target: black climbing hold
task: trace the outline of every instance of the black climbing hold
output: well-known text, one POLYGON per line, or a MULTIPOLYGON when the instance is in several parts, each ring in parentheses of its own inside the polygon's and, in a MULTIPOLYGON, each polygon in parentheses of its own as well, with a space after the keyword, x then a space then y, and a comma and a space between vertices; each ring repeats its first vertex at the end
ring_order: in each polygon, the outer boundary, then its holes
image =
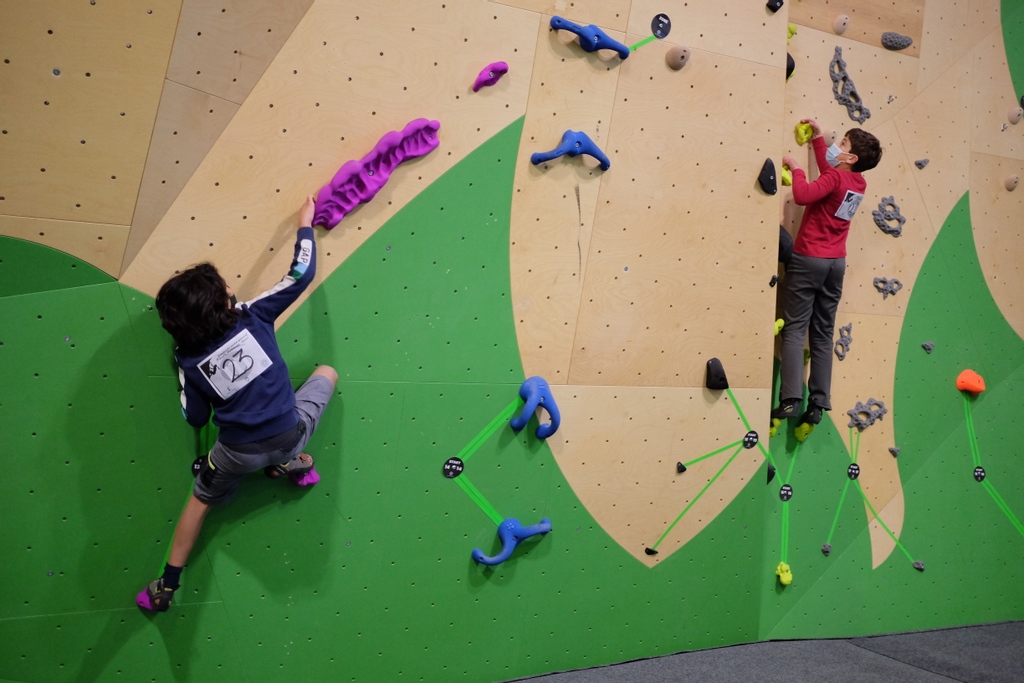
POLYGON ((781 487, 779 495, 781 500, 785 501, 789 501, 793 496, 793 489, 790 484, 785 484, 781 487))
POLYGON ((681 462, 677 462, 676 469, 677 473, 682 474, 680 473, 685 473, 687 470, 686 466, 681 462))
POLYGON ((775 287, 777 284, 779 280, 778 274, 774 274, 776 275, 773 275, 769 283, 770 288, 771 287, 775 287))
POLYGON ((652 35, 653 34, 659 39, 663 39, 668 36, 671 29, 671 21, 668 15, 662 13, 657 15, 652 19, 651 26, 652 35))
POLYGON ((196 478, 202 469, 202 466, 206 456, 201 456, 196 458, 192 464, 191 468, 192 476, 196 478))
POLYGON ((892 454, 893 457, 898 457, 899 454, 901 450, 899 447, 891 447, 887 450, 892 454))
POLYGON ((781 0, 768 0, 766 6, 772 13, 776 12, 783 7, 785 1, 781 0))
POLYGON ((776 470, 774 466, 769 463, 767 467, 767 483, 771 483, 774 478, 776 474, 776 470))
POLYGON ((913 567, 917 570, 922 572, 925 571, 925 566, 923 562, 924 561, 916 561, 913 563, 913 567))
POLYGON ((459 457, 451 457, 443 464, 443 473, 446 478, 454 478, 460 475, 464 469, 464 463, 459 457))
POLYGON ((831 544, 827 543, 825 543, 822 547, 822 551, 823 555, 827 557, 830 553, 832 548, 831 544))
POLYGON ((860 469, 858 464, 854 463, 848 467, 847 472, 848 477, 852 480, 857 480, 860 474, 860 469))
POLYGON ((712 390, 723 390, 729 388, 728 381, 721 361, 717 358, 711 358, 707 363, 705 387, 712 390))
POLYGON ((658 551, 649 547, 645 548, 645 554, 649 555, 650 556, 657 555, 658 551))
POLYGON ((929 341, 921 344, 922 348, 929 354, 934 350, 935 344, 929 341))
POLYGON ((923 169, 929 164, 929 159, 926 158, 918 160, 914 162, 916 167, 919 169, 923 169))
POLYGON ((985 479, 986 475, 985 469, 979 466, 974 469, 974 477, 976 481, 980 483, 985 479))
POLYGON ((771 158, 767 158, 758 176, 758 182, 763 191, 768 194, 773 195, 777 193, 777 188, 776 171, 774 163, 771 158))
POLYGON ((745 449, 750 449, 757 445, 759 439, 758 434, 756 431, 751 430, 746 433, 743 439, 743 445, 745 449))
POLYGON ((795 61, 791 55, 792 54, 787 53, 786 79, 788 81, 795 69, 795 61))

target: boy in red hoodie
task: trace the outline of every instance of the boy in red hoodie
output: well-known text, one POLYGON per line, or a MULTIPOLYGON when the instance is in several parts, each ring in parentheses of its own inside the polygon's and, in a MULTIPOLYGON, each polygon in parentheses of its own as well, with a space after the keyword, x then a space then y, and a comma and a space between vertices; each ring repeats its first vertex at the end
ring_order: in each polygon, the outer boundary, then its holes
POLYGON ((806 207, 796 238, 784 281, 782 313, 785 323, 782 332, 780 404, 771 413, 773 427, 777 429, 782 420, 799 415, 803 392, 803 345, 806 334, 809 341, 811 364, 808 386, 808 404, 796 436, 801 442, 821 420, 823 411, 831 410, 830 398, 834 326, 845 273, 846 242, 851 220, 864 197, 866 184, 862 173, 877 166, 883 152, 877 137, 860 129, 850 129, 838 144, 826 145, 819 126, 814 119, 802 119, 813 131, 812 145, 820 175, 817 180, 809 183, 804 171, 793 157, 785 156, 781 162, 791 170, 794 203, 806 207))

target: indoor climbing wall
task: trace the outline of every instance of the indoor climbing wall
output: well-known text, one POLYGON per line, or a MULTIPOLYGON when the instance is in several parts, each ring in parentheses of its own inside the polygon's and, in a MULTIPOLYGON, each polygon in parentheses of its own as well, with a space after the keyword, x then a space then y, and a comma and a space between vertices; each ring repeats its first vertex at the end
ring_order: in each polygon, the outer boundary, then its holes
POLYGON ((14 10, 0 32, 0 78, 10 96, 0 108, 0 310, 0 419, 13 461, 2 506, 3 530, 0 679, 5 681, 395 679, 496 681, 689 650, 776 638, 836 637, 1019 619, 1024 548, 1024 468, 1014 456, 1014 408, 1024 400, 1024 312, 1019 304, 1024 157, 1024 6, 1005 0, 873 2, 727 0, 577 2, 452 0, 374 6, 342 0, 245 2, 62 0, 43 10, 14 10), (364 158, 384 135, 422 117, 439 123, 437 148, 397 166, 376 196, 318 235, 319 267, 314 286, 280 320, 278 336, 295 383, 325 362, 339 369, 339 387, 309 448, 323 480, 308 490, 253 475, 232 505, 212 511, 168 614, 141 613, 132 598, 162 567, 178 513, 191 488, 190 463, 217 435, 182 423, 170 340, 159 324, 151 297, 174 271, 210 259, 243 299, 277 282, 288 267, 297 208, 346 162, 364 158), (767 415, 777 396, 773 336, 778 223, 795 232, 802 215, 786 186, 771 195, 757 183, 764 160, 790 155, 814 167, 793 131, 800 117, 816 117, 831 138, 857 125, 877 134, 886 150, 850 231, 844 296, 837 317, 832 412, 805 442, 789 426, 770 437, 767 415), (561 417, 553 436, 538 430, 554 411, 526 409, 519 388, 533 375, 546 379, 561 417), (540 532, 507 549, 496 531, 513 521, 540 532), (833 94, 835 78, 857 92, 858 123, 833 94), (969 368, 985 378, 984 392, 959 392, 956 377, 969 368), (606 49, 587 51, 573 32, 590 25, 606 49), (473 87, 498 61, 509 69, 489 86, 473 87), (720 361, 728 386, 714 383, 712 358, 720 361), (885 31, 910 45, 884 48, 885 31), (668 53, 688 48, 682 68, 668 53))

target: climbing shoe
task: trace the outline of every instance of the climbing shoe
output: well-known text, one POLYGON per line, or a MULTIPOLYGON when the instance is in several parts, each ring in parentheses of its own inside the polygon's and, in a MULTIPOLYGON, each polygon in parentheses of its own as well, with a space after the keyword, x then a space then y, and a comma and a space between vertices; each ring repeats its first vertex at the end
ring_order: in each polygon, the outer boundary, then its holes
POLYGON ((174 594, 174 589, 166 588, 162 577, 152 582, 142 591, 137 596, 136 601, 139 606, 150 611, 163 612, 168 610, 174 594))
POLYGON ((797 399, 786 399, 781 402, 779 406, 772 410, 770 415, 771 421, 769 431, 769 437, 776 436, 784 420, 794 417, 798 414, 800 401, 797 399))
POLYGON ((809 403, 807 409, 801 417, 800 423, 794 431, 797 441, 802 442, 807 439, 814 430, 815 426, 821 422, 823 412, 822 408, 813 403, 809 403))

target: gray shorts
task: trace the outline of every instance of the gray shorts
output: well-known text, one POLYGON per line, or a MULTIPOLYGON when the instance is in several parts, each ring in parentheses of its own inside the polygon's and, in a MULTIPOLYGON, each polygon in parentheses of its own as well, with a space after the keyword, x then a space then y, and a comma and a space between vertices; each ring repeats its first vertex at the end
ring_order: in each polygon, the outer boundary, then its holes
POLYGON ((214 445, 196 477, 193 495, 202 502, 213 505, 225 503, 233 499, 240 481, 245 475, 272 465, 284 464, 302 453, 318 424, 333 392, 330 380, 320 375, 314 375, 295 391, 297 424, 295 428, 273 437, 245 444, 224 444, 218 440, 214 445))

